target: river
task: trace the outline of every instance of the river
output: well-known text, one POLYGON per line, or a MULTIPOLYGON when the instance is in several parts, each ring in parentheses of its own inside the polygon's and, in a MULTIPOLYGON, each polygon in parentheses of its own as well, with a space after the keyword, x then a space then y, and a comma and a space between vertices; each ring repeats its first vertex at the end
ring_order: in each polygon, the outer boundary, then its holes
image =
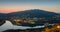
POLYGON ((42 28, 46 26, 42 25, 44 26, 37 26, 33 27, 23 26, 18 26, 14 25, 9 21, 8 20, 1 26, 0 27, 0 32, 4 31, 8 29, 26 29, 37 28, 42 28))

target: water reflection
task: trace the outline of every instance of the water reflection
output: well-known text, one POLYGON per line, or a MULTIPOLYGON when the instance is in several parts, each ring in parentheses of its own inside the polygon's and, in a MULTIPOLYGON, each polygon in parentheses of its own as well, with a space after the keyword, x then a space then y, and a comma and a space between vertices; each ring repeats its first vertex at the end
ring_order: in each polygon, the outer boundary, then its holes
POLYGON ((46 26, 37 26, 33 27, 23 26, 19 26, 13 25, 10 21, 6 21, 6 23, 1 26, 0 27, 0 32, 8 29, 26 29, 37 28, 42 28, 46 26))

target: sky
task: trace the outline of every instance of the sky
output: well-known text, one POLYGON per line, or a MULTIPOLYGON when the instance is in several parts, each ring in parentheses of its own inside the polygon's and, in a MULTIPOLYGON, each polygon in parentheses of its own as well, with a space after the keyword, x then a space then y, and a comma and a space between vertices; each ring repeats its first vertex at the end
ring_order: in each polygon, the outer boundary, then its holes
POLYGON ((47 11, 60 13, 60 0, 0 0, 0 13, 8 13, 21 11, 33 9, 37 9, 46 10, 47 11))

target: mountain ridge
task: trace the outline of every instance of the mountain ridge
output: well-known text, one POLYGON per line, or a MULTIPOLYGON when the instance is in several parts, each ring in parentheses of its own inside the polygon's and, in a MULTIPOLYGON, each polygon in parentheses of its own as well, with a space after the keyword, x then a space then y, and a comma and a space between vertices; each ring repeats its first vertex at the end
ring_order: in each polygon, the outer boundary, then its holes
MULTIPOLYGON (((33 16, 35 15, 35 16, 46 16, 47 18, 48 16, 56 16, 56 15, 60 15, 59 13, 49 12, 49 11, 40 10, 40 9, 31 9, 31 10, 25 10, 26 11, 12 12, 12 13, 4 14, 4 13, 0 13, 0 16, 4 16, 5 15, 5 17, 11 17, 11 16, 19 16, 19 17, 26 16, 26 17, 29 16, 30 17, 30 16, 32 17, 33 16), (31 15, 33 15, 31 16, 31 15), (47 16, 47 15, 49 15, 47 16)), ((39 17, 38 18, 39 18, 39 17)))
POLYGON ((44 15, 47 16, 45 15, 51 16, 58 15, 58 13, 50 12, 42 10, 36 9, 31 9, 33 10, 28 10, 17 12, 9 13, 9 15, 21 16, 21 15, 25 16, 24 15, 28 16, 27 15, 31 16, 31 15, 35 16, 33 15, 40 16, 42 15, 43 17, 44 15))

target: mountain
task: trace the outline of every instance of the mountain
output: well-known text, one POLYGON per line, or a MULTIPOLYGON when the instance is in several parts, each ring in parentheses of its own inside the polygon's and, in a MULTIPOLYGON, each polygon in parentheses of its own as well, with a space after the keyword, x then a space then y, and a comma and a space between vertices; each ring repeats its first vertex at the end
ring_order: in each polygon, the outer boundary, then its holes
POLYGON ((17 16, 21 18, 32 18, 37 17, 35 18, 46 17, 50 17, 58 15, 57 13, 50 12, 42 10, 36 9, 31 9, 33 10, 28 10, 24 11, 16 12, 8 14, 10 18, 11 17, 16 17, 17 16))

